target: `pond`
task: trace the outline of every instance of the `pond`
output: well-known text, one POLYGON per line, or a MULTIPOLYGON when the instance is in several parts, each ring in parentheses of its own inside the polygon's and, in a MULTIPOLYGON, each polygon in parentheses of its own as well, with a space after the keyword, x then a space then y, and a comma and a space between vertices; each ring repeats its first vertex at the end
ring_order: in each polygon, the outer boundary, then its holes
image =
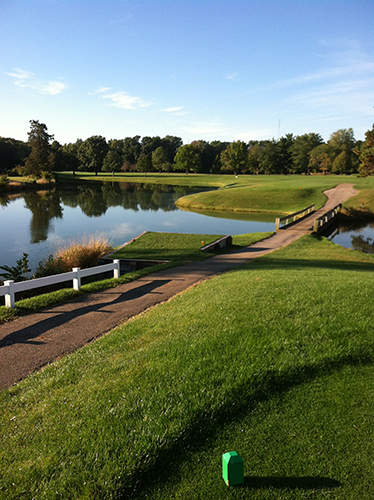
POLYGON ((0 198, 0 265, 14 266, 24 251, 28 253, 32 270, 60 244, 72 239, 76 240, 87 234, 106 234, 114 246, 120 245, 144 231, 155 231, 210 234, 240 234, 253 232, 274 231, 277 214, 257 215, 220 213, 216 212, 203 214, 183 211, 175 207, 175 201, 182 196, 198 191, 182 187, 159 185, 123 183, 94 184, 66 185, 50 190, 24 193, 0 198))
POLYGON ((355 250, 359 250, 365 253, 369 253, 374 254, 374 221, 363 221, 361 222, 357 220, 349 224, 343 223, 330 234, 329 239, 338 244, 347 248, 351 248, 355 250))

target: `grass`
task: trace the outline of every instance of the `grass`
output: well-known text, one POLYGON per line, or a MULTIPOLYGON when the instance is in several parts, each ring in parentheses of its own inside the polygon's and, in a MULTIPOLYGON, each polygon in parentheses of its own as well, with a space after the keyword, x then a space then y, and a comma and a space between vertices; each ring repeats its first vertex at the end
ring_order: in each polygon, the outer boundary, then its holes
MULTIPOLYGON (((319 208, 323 205, 326 199, 322 192, 342 183, 353 183, 360 192, 357 196, 345 203, 344 207, 361 207, 374 213, 374 177, 362 178, 355 176, 345 176, 331 175, 327 176, 279 175, 260 176, 248 175, 241 175, 237 177, 230 175, 186 174, 149 174, 127 173, 115 175, 114 182, 134 182, 179 185, 184 186, 222 188, 217 191, 201 193, 182 198, 177 202, 180 208, 192 210, 219 210, 261 212, 289 213, 299 210, 313 203, 319 208)), ((91 173, 80 172, 74 176, 68 173, 59 173, 59 181, 65 181, 72 180, 113 181, 112 177, 102 172, 96 176, 91 173)))
POLYGON ((179 498, 324 499, 371 499, 374 482, 371 443, 374 437, 372 410, 374 403, 373 363, 374 353, 372 310, 374 257, 333 245, 327 240, 307 236, 289 246, 233 271, 213 278, 128 322, 97 341, 49 366, 0 394, 0 499, 54 498, 151 499, 179 498), (237 450, 245 461, 245 485, 238 488, 227 488, 221 477, 221 455, 230 450, 237 450))
POLYGON ((98 260, 113 250, 112 246, 105 235, 101 234, 93 234, 89 235, 84 235, 80 240, 72 239, 58 246, 50 257, 40 263, 34 277, 40 277, 69 272, 75 267, 86 268, 95 266, 98 260))
MULTIPOLYGON (((125 247, 112 254, 112 258, 134 258, 156 260, 170 260, 168 264, 155 265, 138 271, 127 273, 117 279, 111 278, 83 285, 80 291, 76 291, 71 288, 67 288, 26 299, 16 302, 14 310, 0 305, 0 324, 14 319, 21 315, 34 312, 71 299, 83 293, 92 293, 109 288, 113 288, 125 283, 136 280, 143 276, 167 267, 171 267, 184 264, 188 261, 196 261, 208 258, 220 252, 227 252, 236 250, 247 246, 270 236, 273 233, 253 233, 233 236, 233 245, 220 251, 204 252, 200 250, 202 241, 206 244, 215 240, 220 236, 210 235, 183 234, 173 233, 153 233, 149 232, 125 247)), ((71 252, 75 255, 80 253, 80 245, 68 247, 67 255, 70 259, 71 252)), ((93 247, 101 249, 105 239, 93 239, 93 247)), ((79 263, 69 267, 80 267, 79 263)), ((61 247, 59 251, 63 251, 65 247, 61 247)))
MULTIPOLYGON (((116 258, 131 259, 168 260, 175 264, 182 264, 191 261, 196 261, 204 259, 220 253, 220 251, 202 252, 201 247, 215 241, 224 235, 191 234, 177 233, 167 233, 147 232, 139 238, 133 241, 129 244, 119 249, 111 255, 111 258, 116 258)), ((253 233, 233 236, 233 242, 232 246, 222 249, 221 252, 230 252, 250 245, 274 234, 270 232, 268 233, 253 233)))

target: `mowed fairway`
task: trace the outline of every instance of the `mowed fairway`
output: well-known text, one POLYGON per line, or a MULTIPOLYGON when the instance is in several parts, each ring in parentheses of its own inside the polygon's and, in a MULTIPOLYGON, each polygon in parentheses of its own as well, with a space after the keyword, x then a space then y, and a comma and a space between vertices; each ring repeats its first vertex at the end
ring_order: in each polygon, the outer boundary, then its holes
POLYGON ((288 247, 203 283, 128 322, 92 344, 64 358, 1 394, 0 499, 59 498, 218 499, 229 498, 273 499, 372 499, 373 479, 374 333, 372 312, 374 257, 344 249, 326 240, 307 236, 288 247), (243 487, 227 488, 221 477, 221 457, 224 452, 238 450, 245 462, 245 483, 243 487))

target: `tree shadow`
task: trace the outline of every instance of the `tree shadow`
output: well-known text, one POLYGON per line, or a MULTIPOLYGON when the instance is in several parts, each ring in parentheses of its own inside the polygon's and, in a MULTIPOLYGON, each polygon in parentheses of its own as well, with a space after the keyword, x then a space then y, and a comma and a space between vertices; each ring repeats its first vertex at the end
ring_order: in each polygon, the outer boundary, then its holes
MULTIPOLYGON (((172 442, 169 446, 157 449, 153 457, 145 456, 143 461, 139 458, 139 466, 132 475, 134 479, 123 486, 119 498, 124 499, 142 499, 158 485, 171 482, 178 476, 180 467, 192 457, 194 453, 211 448, 216 439, 225 427, 239 421, 253 411, 259 403, 268 401, 297 387, 334 373, 348 366, 364 366, 372 364, 374 360, 373 356, 364 349, 355 351, 348 355, 324 360, 319 363, 290 368, 282 373, 276 370, 268 370, 257 383, 255 380, 243 384, 233 390, 225 405, 216 410, 203 410, 192 415, 189 427, 172 442)), ((243 487, 255 489, 265 488, 312 489, 326 489, 340 486, 339 482, 330 478, 306 476, 302 477, 294 477, 246 477, 243 487)))
MULTIPOLYGON (((104 308, 137 299, 151 293, 158 293, 154 291, 169 282, 169 279, 159 279, 150 282, 123 293, 111 301, 99 302, 84 306, 84 301, 88 300, 89 296, 81 297, 76 300, 74 304, 82 304, 81 306, 71 311, 59 312, 54 313, 52 308, 50 311, 51 316, 27 327, 13 332, 6 336, 0 340, 0 348, 4 347, 11 344, 24 343, 37 345, 45 343, 33 340, 46 332, 64 324, 78 317, 84 321, 85 315, 93 312, 97 312, 105 314, 112 314, 104 308)), ((35 312, 34 316, 41 315, 45 315, 47 311, 35 312)), ((119 293, 115 291, 109 292, 105 295, 112 293, 116 295, 119 293)))

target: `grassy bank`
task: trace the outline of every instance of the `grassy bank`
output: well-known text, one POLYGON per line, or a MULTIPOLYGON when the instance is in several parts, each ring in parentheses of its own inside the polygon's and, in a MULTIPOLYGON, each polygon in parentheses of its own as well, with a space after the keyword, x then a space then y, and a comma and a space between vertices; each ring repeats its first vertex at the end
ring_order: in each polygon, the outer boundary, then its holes
POLYGON ((220 251, 202 252, 200 248, 215 241, 224 235, 191 234, 177 233, 167 233, 147 232, 139 238, 127 245, 118 249, 115 253, 111 254, 111 258, 133 259, 168 260, 175 264, 182 264, 191 261, 195 261, 202 260, 222 252, 230 252, 250 245, 262 239, 269 237, 273 233, 253 233, 233 236, 233 244, 229 247, 224 248, 220 251))
POLYGON ((374 257, 341 248, 326 240, 307 236, 290 246, 257 260, 242 268, 207 281, 170 301, 147 312, 86 347, 50 366, 0 395, 0 499, 79 498, 163 499, 167 498, 340 499, 371 499, 374 469, 370 444, 373 440, 372 410, 374 403, 373 367, 374 351, 372 309, 374 257), (227 488, 221 477, 221 455, 236 449, 245 461, 245 485, 240 488, 227 488))
POLYGON ((59 181, 80 180, 127 182, 134 182, 188 186, 193 187, 203 187, 222 188, 214 191, 196 194, 181 198, 177 203, 180 208, 190 210, 207 211, 211 210, 222 211, 236 211, 290 213, 303 208, 314 202, 319 209, 324 203, 327 198, 323 195, 323 191, 330 189, 341 183, 353 183, 359 191, 358 195, 345 203, 345 207, 355 207, 356 209, 374 212, 374 177, 369 177, 365 179, 354 176, 340 176, 334 175, 324 176, 278 175, 263 176, 241 175, 237 177, 229 175, 183 174, 139 174, 135 173, 117 174, 113 178, 107 174, 101 173, 96 176, 90 173, 81 173, 74 175, 67 173, 59 173, 59 181))

